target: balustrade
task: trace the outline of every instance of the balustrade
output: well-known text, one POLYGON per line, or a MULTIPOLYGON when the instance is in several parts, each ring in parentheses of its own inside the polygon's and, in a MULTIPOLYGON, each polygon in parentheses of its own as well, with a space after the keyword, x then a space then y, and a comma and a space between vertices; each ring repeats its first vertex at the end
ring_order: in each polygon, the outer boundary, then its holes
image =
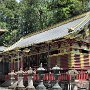
MULTIPOLYGON (((46 87, 48 88, 52 88, 49 90, 57 90, 55 89, 54 89, 54 85, 56 86, 60 86, 59 88, 61 87, 61 89, 57 89, 58 90, 68 90, 63 87, 69 88, 67 89, 69 90, 73 90, 75 89, 70 89, 71 84, 73 83, 74 87, 73 85, 73 88, 77 88, 77 85, 80 86, 80 83, 84 81, 84 85, 86 85, 86 83, 89 87, 89 82, 88 84, 89 78, 89 74, 82 70, 78 73, 74 75, 76 76, 75 77, 72 83, 72 75, 68 73, 64 73, 60 72, 60 74, 58 71, 58 73, 54 71, 53 72, 53 67, 49 73, 45 73, 45 69, 42 67, 40 67, 35 71, 38 73, 34 73, 34 72, 30 67, 29 70, 24 72, 21 68, 20 71, 16 72, 16 73, 13 71, 6 76, 7 77, 6 80, 9 80, 11 77, 11 82, 12 80, 16 81, 18 82, 14 85, 18 85, 16 86, 20 89, 14 89, 17 90, 35 90, 36 87, 36 90, 47 90, 46 87), (24 83, 22 82, 26 82, 25 81, 29 84, 27 85, 24 83), (39 84, 37 87, 38 82, 39 84), (40 88, 44 87, 43 88, 43 89, 40 88), (39 69, 41 68, 41 70, 39 69), (34 85, 33 83, 34 81, 34 85), (56 81, 56 85, 55 83, 56 81), (35 88, 34 86, 35 84, 35 88), (58 74, 55 74, 56 73, 58 74), (13 79, 12 78, 13 76, 13 79)), ((14 83, 13 81, 12 86, 14 83)))

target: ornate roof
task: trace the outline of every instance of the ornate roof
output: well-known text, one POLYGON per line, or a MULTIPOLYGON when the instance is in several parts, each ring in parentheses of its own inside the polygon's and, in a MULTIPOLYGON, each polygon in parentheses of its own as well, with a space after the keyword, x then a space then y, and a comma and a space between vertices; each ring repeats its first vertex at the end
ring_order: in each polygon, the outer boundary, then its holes
POLYGON ((68 35, 81 30, 81 28, 83 28, 90 20, 90 13, 88 13, 90 12, 86 13, 86 15, 78 19, 71 21, 67 23, 53 28, 46 31, 42 32, 38 34, 33 35, 26 38, 22 38, 17 42, 7 49, 4 51, 14 50, 12 49, 25 47, 31 46, 31 45, 40 43, 45 42, 50 40, 54 40, 57 39, 62 38, 68 35))
POLYGON ((6 48, 7 47, 1 46, 0 47, 0 52, 3 52, 6 48))

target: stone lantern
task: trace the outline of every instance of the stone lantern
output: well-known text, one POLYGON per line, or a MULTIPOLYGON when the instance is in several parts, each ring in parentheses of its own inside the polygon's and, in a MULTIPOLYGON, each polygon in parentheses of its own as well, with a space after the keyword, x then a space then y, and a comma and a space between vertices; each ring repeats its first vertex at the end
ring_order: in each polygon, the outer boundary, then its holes
POLYGON ((42 67, 42 62, 40 66, 37 70, 38 74, 40 79, 41 80, 39 84, 36 88, 36 90, 46 90, 46 88, 43 83, 43 78, 45 69, 42 67))
POLYGON ((90 90, 90 66, 87 71, 88 75, 89 86, 89 90, 90 90))
POLYGON ((16 90, 25 90, 25 86, 23 84, 23 76, 25 73, 22 69, 21 67, 20 70, 17 72, 16 72, 18 76, 18 85, 16 90))
POLYGON ((15 77, 14 77, 16 74, 14 71, 13 69, 10 74, 9 72, 8 74, 10 77, 11 82, 11 86, 8 87, 11 89, 15 88, 16 86, 14 88, 15 79, 15 77))
POLYGON ((70 85, 69 86, 69 90, 73 90, 73 89, 75 85, 74 85, 76 77, 78 73, 78 71, 74 69, 70 70, 69 69, 68 73, 71 77, 70 85))
POLYGON ((52 68, 52 70, 54 74, 55 80, 56 78, 56 83, 55 84, 52 88, 52 90, 61 90, 63 89, 59 86, 58 81, 58 77, 60 74, 61 67, 60 69, 56 64, 56 66, 52 68))
POLYGON ((76 76, 78 73, 78 71, 74 69, 73 70, 69 70, 68 73, 70 76, 71 74, 71 81, 74 82, 76 78, 76 76))
POLYGON ((28 71, 26 72, 28 75, 28 85, 26 89, 27 90, 35 90, 35 87, 33 85, 33 76, 34 72, 31 67, 30 67, 28 71))

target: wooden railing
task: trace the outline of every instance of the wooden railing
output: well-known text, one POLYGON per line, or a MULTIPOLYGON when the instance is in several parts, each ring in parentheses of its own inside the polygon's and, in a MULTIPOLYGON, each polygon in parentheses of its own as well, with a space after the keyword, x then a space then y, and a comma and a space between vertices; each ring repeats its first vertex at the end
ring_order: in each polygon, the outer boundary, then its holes
MULTIPOLYGON (((58 80, 61 81, 66 81, 64 80, 69 81, 71 80, 71 75, 65 73, 61 73, 58 77, 58 80)), ((84 72, 81 71, 76 77, 77 80, 88 80, 88 74, 84 72)), ((46 73, 43 78, 44 81, 51 81, 55 80, 54 74, 52 73, 48 74, 50 73, 46 73)), ((34 82, 35 81, 40 80, 39 75, 38 74, 34 74, 33 77, 34 82)), ((9 80, 10 78, 10 76, 9 75, 5 75, 5 80, 9 80)), ((25 81, 28 80, 28 75, 24 75, 24 79, 25 81)), ((18 79, 16 75, 15 77, 16 81, 18 79)))

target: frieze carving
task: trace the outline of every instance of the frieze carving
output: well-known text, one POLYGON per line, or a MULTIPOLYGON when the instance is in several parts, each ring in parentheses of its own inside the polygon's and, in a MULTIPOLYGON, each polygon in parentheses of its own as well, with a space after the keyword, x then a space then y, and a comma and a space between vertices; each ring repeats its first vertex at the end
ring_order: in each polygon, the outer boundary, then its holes
POLYGON ((51 43, 49 46, 49 49, 52 50, 58 49, 59 47, 57 42, 53 42, 55 43, 51 43))

